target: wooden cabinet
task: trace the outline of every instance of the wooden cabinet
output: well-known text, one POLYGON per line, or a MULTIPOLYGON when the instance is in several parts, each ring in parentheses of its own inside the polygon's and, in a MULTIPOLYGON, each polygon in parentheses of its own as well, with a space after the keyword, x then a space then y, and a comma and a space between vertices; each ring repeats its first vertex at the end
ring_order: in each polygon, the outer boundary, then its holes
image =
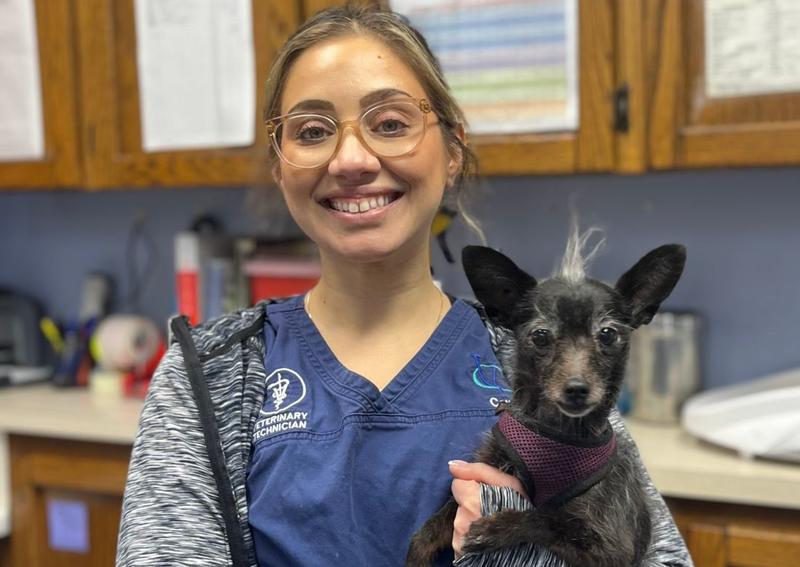
POLYGON ((800 556, 800 510, 787 510, 676 499, 668 499, 668 504, 687 544, 696 567, 797 567, 800 556))
POLYGON ((646 169, 679 169, 697 167, 782 165, 800 164, 800 91, 775 94, 711 97, 707 91, 705 19, 707 15, 704 0, 620 0, 618 7, 618 75, 620 85, 626 84, 630 87, 631 133, 619 136, 620 148, 618 170, 639 171, 646 169))
MULTIPOLYGON (((133 0, 80 0, 76 5, 78 44, 78 58, 82 72, 79 101, 83 119, 81 124, 84 156, 84 184, 90 188, 162 185, 241 185, 265 180, 258 177, 267 173, 260 167, 265 153, 266 137, 259 112, 255 118, 256 143, 252 146, 237 148, 217 148, 206 150, 146 152, 142 149, 139 88, 136 58, 136 36, 133 0)), ((254 0, 252 4, 253 32, 255 55, 257 101, 275 52, 299 23, 299 12, 297 3, 283 0, 254 0)))
POLYGON ((45 155, 42 160, 16 162, 0 161, 0 188, 22 188, 75 186, 81 181, 81 173, 78 137, 78 122, 76 94, 76 67, 74 58, 75 36, 70 3, 63 0, 36 0, 35 4, 41 89, 45 155))
MULTIPOLYGON (((578 51, 579 125, 577 131, 471 137, 485 175, 560 174, 580 172, 641 172, 654 169, 800 164, 800 92, 767 95, 712 98, 705 93, 704 0, 578 0, 578 51)), ((256 115, 256 141, 252 146, 193 150, 146 152, 142 148, 141 111, 136 50, 134 0, 36 0, 47 156, 40 162, 0 163, 0 187, 45 187, 124 188, 133 186, 238 185, 269 181, 264 160, 266 141, 259 111, 256 115)), ((252 0, 257 99, 260 107, 265 76, 277 49, 300 22, 322 9, 345 0, 252 0)))
MULTIPOLYGON (((616 0, 578 0, 578 52, 579 126, 576 131, 551 132, 530 134, 476 135, 468 139, 478 156, 481 175, 559 174, 578 172, 613 171, 615 161, 614 98, 614 17, 616 0)), ((303 16, 307 17, 326 7, 344 4, 345 0, 303 0, 303 16)))
POLYGON ((129 446, 50 439, 13 435, 9 439, 11 470, 12 516, 13 533, 10 542, 10 565, 22 567, 106 567, 114 564, 121 509, 121 505, 131 448, 129 446), (88 538, 88 549, 84 551, 67 551, 54 544, 54 528, 51 505, 54 501, 73 503, 85 511, 86 526, 73 526, 88 538))
MULTIPOLYGON (((0 188, 44 187, 123 188, 134 186, 239 185, 265 181, 264 159, 266 139, 259 112, 255 117, 256 140, 253 146, 189 151, 145 152, 142 148, 140 97, 136 55, 136 36, 133 0, 36 0, 46 145, 47 155, 43 161, 0 163, 0 188)), ((269 67, 276 51, 301 20, 299 2, 280 0, 253 0, 252 10, 256 76, 254 97, 259 101, 269 67)))

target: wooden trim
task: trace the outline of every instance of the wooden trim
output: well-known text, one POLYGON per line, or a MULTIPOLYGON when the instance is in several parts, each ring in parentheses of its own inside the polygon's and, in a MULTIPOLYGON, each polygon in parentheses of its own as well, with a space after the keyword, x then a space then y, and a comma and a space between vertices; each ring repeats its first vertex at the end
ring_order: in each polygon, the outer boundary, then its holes
POLYGON ((692 523, 689 528, 689 535, 686 543, 695 564, 704 567, 727 567, 728 563, 726 551, 726 536, 724 528, 713 524, 692 523))
POLYGON ((795 122, 779 125, 771 124, 761 127, 751 124, 721 127, 695 127, 683 129, 684 140, 680 151, 679 162, 682 167, 702 167, 740 165, 775 166, 784 166, 800 163, 800 123, 795 122), (768 151, 755 151, 756 148, 768 148, 768 151))
POLYGON ((575 168, 575 137, 572 133, 532 136, 477 136, 472 139, 472 146, 479 158, 479 175, 522 175, 534 173, 543 174, 556 174, 573 172, 575 168))
POLYGON ((60 0, 35 0, 43 117, 45 156, 42 161, 14 162, 0 162, 0 189, 39 188, 49 190, 55 187, 73 187, 79 185, 81 178, 79 147, 76 142, 78 129, 76 90, 77 73, 74 58, 74 28, 71 2, 60 0))
POLYGON ((608 171, 613 169, 615 161, 615 140, 613 123, 614 115, 613 101, 614 87, 614 12, 611 0, 585 0, 578 3, 579 81, 579 129, 576 134, 576 170, 583 172, 608 171))
POLYGON ((654 38, 655 42, 649 46, 647 54, 647 65, 653 75, 651 90, 652 96, 649 108, 651 126, 648 134, 648 146, 650 150, 650 165, 656 169, 667 169, 677 165, 678 133, 683 122, 681 109, 684 98, 683 0, 654 0, 648 4, 648 9, 645 15, 645 36, 654 38))
POLYGON ((646 7, 645 0, 619 0, 616 5, 615 17, 616 27, 615 33, 616 41, 616 88, 628 87, 628 104, 629 126, 627 132, 615 132, 616 150, 615 170, 620 173, 641 173, 647 169, 648 115, 647 111, 648 91, 645 69, 644 11, 646 7))

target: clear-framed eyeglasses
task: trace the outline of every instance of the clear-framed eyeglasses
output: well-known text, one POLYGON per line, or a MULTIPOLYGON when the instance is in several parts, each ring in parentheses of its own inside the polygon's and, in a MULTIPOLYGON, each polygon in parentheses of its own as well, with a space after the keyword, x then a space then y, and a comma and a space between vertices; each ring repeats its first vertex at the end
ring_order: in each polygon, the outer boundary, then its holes
POLYGON ((425 99, 405 98, 381 102, 366 109, 357 120, 339 121, 328 115, 312 113, 292 113, 267 120, 266 125, 270 140, 280 159, 292 166, 299 168, 317 168, 326 165, 338 151, 345 128, 350 127, 366 147, 378 157, 399 157, 412 152, 424 138, 428 121, 428 116, 432 111, 430 103, 425 99))

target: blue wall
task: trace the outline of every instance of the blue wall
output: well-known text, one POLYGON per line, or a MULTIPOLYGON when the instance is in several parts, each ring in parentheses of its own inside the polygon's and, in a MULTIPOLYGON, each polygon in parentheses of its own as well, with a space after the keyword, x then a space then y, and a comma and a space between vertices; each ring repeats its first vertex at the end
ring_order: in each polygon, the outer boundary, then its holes
MULTIPOLYGON (((566 237, 570 201, 574 199, 584 226, 593 225, 606 229, 607 246, 589 270, 597 278, 613 281, 649 249, 666 242, 685 243, 689 256, 685 275, 665 306, 696 310, 704 315, 706 327, 704 384, 709 387, 744 381, 770 372, 800 366, 800 350, 795 334, 800 318, 800 264, 796 253, 800 245, 800 168, 686 172, 632 176, 585 176, 488 179, 474 193, 472 209, 480 218, 490 243, 506 252, 537 277, 550 274, 560 257, 566 237)), ((144 313, 161 321, 173 311, 172 236, 188 226, 195 215, 213 211, 233 234, 264 229, 264 220, 253 213, 244 188, 223 189, 159 190, 90 193, 62 192, 0 194, 0 285, 22 289, 45 301, 55 317, 68 317, 77 314, 82 277, 91 270, 109 272, 119 281, 121 296, 127 293, 125 251, 126 235, 136 214, 145 214, 146 226, 159 248, 155 269, 141 302, 144 313)), ((435 255, 435 272, 453 294, 468 294, 468 287, 459 267, 445 265, 438 251, 435 255)), ((478 240, 458 224, 448 238, 455 253, 464 245, 478 240)))

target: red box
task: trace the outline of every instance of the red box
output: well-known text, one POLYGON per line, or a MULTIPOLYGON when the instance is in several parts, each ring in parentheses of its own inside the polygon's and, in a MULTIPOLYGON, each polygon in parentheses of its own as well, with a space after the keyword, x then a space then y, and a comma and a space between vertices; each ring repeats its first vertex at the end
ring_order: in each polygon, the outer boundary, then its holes
POLYGON ((321 272, 318 262, 307 260, 277 259, 258 259, 247 262, 244 267, 244 272, 249 279, 251 304, 254 304, 264 299, 284 297, 304 293, 313 287, 320 278, 321 272))

